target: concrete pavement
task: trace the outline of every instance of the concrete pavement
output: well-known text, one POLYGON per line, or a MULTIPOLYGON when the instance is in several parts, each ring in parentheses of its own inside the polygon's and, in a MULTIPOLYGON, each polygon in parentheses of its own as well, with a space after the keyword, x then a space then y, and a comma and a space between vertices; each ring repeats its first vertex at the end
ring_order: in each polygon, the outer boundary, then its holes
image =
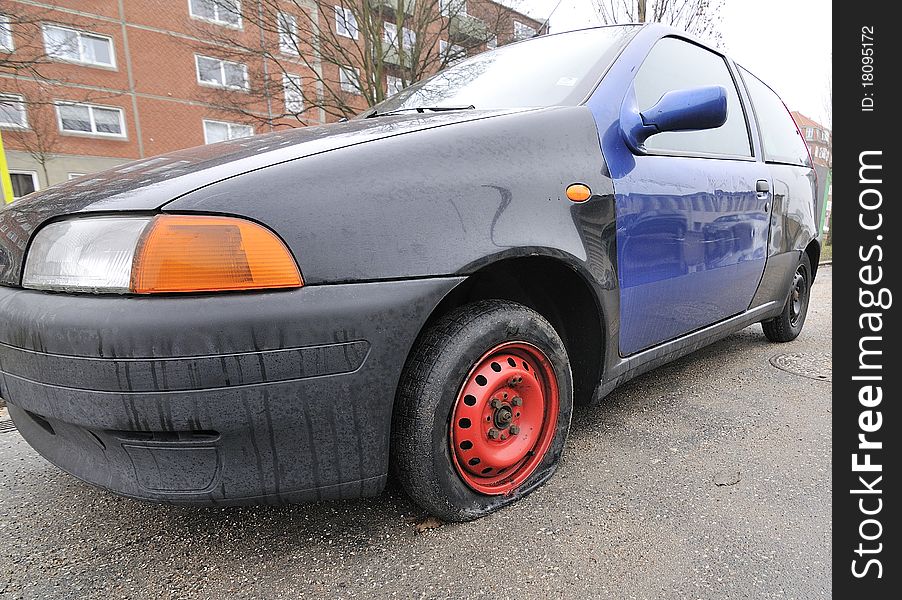
POLYGON ((394 485, 379 498, 301 506, 203 509, 150 505, 116 497, 75 480, 39 458, 15 432, 0 432, 0 598, 292 598, 305 597, 550 598, 583 596, 623 599, 666 598, 829 598, 831 521, 831 267, 821 267, 805 329, 796 342, 770 345, 757 325, 625 385, 595 409, 577 409, 563 466, 548 484, 516 505, 479 521, 416 532, 424 516, 394 485))

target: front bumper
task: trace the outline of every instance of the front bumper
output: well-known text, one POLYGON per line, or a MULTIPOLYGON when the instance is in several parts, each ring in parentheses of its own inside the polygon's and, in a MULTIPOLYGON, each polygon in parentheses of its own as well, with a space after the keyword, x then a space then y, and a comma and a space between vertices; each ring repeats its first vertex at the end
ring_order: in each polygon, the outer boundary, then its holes
POLYGON ((274 293, 152 298, 63 295, 0 287, 0 391, 21 434, 45 458, 76 477, 120 494, 149 500, 185 503, 219 503, 292 502, 373 495, 382 490, 387 474, 392 406, 401 370, 412 344, 431 311, 461 278, 437 278, 408 281, 319 286, 274 293))

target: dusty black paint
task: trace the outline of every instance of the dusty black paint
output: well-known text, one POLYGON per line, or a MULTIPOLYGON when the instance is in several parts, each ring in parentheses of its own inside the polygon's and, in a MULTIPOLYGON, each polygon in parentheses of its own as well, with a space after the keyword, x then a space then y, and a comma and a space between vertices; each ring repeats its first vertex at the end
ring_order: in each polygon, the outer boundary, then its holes
POLYGON ((295 501, 378 493, 387 474, 390 421, 395 390, 404 358, 431 310, 461 279, 452 277, 363 284, 314 286, 291 292, 199 298, 164 298, 146 299, 55 295, 0 286, 0 395, 8 400, 11 415, 28 442, 59 467, 97 485, 130 496, 190 503, 295 501), (200 440, 191 432, 215 432, 218 437, 200 440), (26 411, 51 424, 53 435, 26 411), (198 313, 192 306, 198 301, 204 312, 198 313))

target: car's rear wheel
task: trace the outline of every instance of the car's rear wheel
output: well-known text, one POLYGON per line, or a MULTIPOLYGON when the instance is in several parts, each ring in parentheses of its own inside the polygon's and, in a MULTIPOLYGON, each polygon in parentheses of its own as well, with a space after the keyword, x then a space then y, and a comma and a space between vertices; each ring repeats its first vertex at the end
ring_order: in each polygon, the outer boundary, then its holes
POLYGON ((766 337, 771 341, 780 343, 792 341, 801 333, 806 317, 810 299, 811 279, 811 266, 807 253, 802 252, 799 264, 791 282, 788 298, 782 312, 778 317, 762 322, 762 327, 766 337))
POLYGON ((447 521, 465 521, 483 516, 525 495, 549 478, 558 464, 569 429, 572 407, 572 383, 568 357, 562 341, 551 325, 537 312, 514 302, 491 300, 466 305, 441 318, 422 335, 405 368, 399 390, 392 433, 392 450, 395 472, 410 497, 429 512, 447 521))

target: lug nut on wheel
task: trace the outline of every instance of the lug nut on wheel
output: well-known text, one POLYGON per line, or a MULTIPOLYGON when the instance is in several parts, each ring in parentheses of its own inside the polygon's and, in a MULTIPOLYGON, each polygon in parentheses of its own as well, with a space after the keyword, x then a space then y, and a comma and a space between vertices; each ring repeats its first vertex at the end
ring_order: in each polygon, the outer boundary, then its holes
POLYGON ((515 435, 519 434, 520 430, 519 426, 515 425, 511 425, 509 429, 511 434, 515 435))
POLYGON ((488 432, 488 437, 491 439, 496 439, 499 437, 500 433, 497 429, 493 428, 491 428, 488 432))
POLYGON ((498 409, 502 406, 502 402, 497 398, 493 398, 490 403, 490 406, 494 409, 498 409))
POLYGON ((515 406, 521 406, 523 403, 522 397, 517 396, 515 397, 514 397, 511 403, 515 406))

